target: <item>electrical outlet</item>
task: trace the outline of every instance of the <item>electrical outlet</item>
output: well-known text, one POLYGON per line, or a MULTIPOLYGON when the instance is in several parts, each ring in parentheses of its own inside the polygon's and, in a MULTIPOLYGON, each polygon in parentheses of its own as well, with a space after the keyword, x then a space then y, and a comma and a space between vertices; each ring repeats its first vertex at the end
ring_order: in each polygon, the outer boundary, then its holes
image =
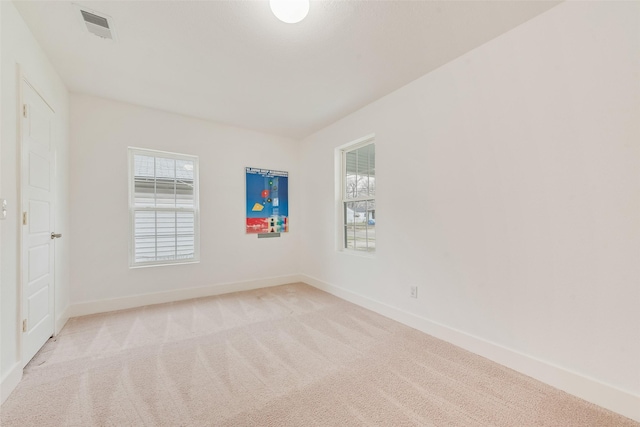
POLYGON ((418 287, 414 285, 413 284, 410 288, 410 297, 413 298, 417 298, 418 296, 418 287))

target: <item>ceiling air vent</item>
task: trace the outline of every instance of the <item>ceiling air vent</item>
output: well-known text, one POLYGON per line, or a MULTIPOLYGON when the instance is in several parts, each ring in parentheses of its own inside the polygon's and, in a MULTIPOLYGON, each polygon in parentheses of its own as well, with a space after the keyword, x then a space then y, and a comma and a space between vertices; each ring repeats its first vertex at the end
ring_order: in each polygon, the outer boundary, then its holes
POLYGON ((84 23, 88 31, 93 34, 102 38, 106 39, 115 40, 111 18, 103 14, 98 14, 97 12, 88 10, 81 6, 79 9, 84 23))

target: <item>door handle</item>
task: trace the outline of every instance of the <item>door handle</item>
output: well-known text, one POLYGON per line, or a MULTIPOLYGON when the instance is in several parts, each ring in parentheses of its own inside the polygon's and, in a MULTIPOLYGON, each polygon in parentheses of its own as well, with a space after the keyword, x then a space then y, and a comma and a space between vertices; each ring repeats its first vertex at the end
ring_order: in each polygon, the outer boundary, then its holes
POLYGON ((62 237, 62 234, 60 233, 57 234, 53 232, 51 234, 51 239, 60 238, 62 237))

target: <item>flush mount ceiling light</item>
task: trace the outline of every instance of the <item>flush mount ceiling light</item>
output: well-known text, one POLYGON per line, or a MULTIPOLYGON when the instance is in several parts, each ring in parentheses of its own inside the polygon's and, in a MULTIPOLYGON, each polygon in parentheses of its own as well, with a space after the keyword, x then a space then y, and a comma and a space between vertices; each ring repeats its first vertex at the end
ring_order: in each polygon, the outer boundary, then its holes
POLYGON ((272 11, 277 18, 286 23, 295 23, 299 22, 305 18, 309 11, 309 0, 270 0, 270 6, 272 11))

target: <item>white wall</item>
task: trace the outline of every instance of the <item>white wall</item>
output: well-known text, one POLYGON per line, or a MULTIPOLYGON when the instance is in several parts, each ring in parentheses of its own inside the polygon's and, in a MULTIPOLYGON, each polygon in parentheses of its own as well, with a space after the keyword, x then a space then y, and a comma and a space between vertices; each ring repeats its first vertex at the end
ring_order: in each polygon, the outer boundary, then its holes
POLYGON ((301 271, 311 283, 359 301, 433 326, 441 336, 485 354, 505 354, 511 365, 563 388, 557 372, 594 386, 595 392, 585 392, 582 396, 640 419, 640 179, 640 2, 566 2, 303 140, 301 152, 302 203, 300 213, 303 223, 301 271), (374 259, 336 252, 334 148, 371 133, 376 133, 377 251, 374 259), (417 301, 408 297, 412 283, 420 287, 417 301))
POLYGON ((155 110, 83 95, 72 94, 71 99, 71 177, 72 261, 72 300, 77 314, 174 299, 198 296, 192 289, 206 287, 202 294, 216 292, 216 288, 228 290, 224 285, 252 281, 252 286, 288 282, 298 271, 296 248, 299 230, 298 213, 298 145, 294 140, 257 133, 155 110), (201 261, 195 264, 129 269, 128 263, 129 222, 128 205, 127 146, 198 155, 200 164, 200 217, 201 261), (281 238, 258 239, 256 235, 245 235, 245 170, 248 166, 288 171, 290 175, 290 215, 293 219, 289 233, 283 233, 281 238), (164 297, 135 297, 141 295, 163 293, 164 297), (90 302, 117 299, 110 305, 90 302))
POLYGON ((1 79, 2 105, 1 148, 2 156, 0 197, 8 200, 9 208, 7 220, 0 222, 2 232, 0 265, 1 269, 1 285, 0 374, 2 381, 2 400, 6 397, 21 375, 22 366, 18 349, 19 317, 18 310, 18 244, 21 216, 19 206, 18 182, 19 172, 17 129, 18 93, 17 64, 21 64, 23 72, 53 107, 56 113, 53 139, 56 153, 56 173, 55 184, 56 198, 55 231, 63 233, 64 238, 57 241, 55 247, 56 272, 55 281, 56 324, 59 329, 65 323, 69 304, 68 231, 68 96, 66 87, 51 65, 11 2, 1 1, 0 5, 1 13, 1 48, 2 68, 1 79))

